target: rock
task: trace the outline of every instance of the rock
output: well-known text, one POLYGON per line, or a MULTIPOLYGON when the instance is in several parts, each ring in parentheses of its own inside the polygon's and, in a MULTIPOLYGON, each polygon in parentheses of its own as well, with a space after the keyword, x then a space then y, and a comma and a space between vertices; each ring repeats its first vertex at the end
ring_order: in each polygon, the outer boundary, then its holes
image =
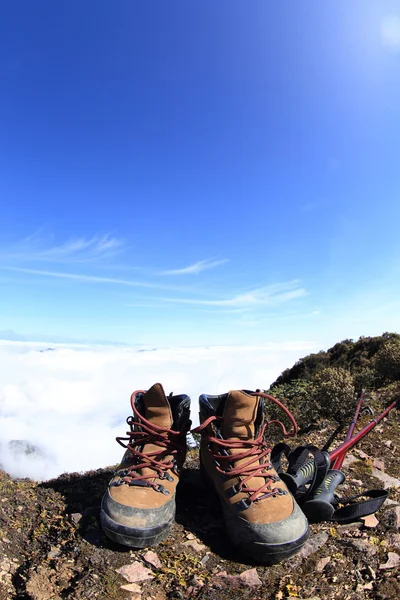
POLYGON ((384 443, 385 446, 389 448, 392 446, 392 440, 386 440, 384 443))
POLYGON ((388 559, 386 563, 380 565, 379 568, 383 570, 384 569, 390 569, 396 567, 400 565, 400 556, 396 553, 392 552, 388 552, 388 559))
POLYGON ((353 539, 345 542, 347 547, 352 547, 357 550, 363 554, 368 558, 373 556, 378 553, 378 549, 376 545, 372 543, 362 539, 353 539))
POLYGON ((240 583, 239 576, 235 575, 230 575, 225 571, 221 571, 214 576, 211 582, 218 587, 222 586, 237 587, 241 584, 240 583))
POLYGON ((308 558, 311 554, 315 553, 318 549, 328 541, 329 537, 328 532, 321 532, 317 534, 312 536, 308 540, 304 545, 297 556, 303 558, 303 559, 308 558))
POLYGON ((329 557, 325 557, 321 559, 320 559, 317 564, 316 567, 316 571, 318 572, 322 572, 327 564, 330 562, 331 558, 329 557))
POLYGON ((60 554, 61 551, 61 547, 51 546, 50 550, 47 555, 47 557, 49 560, 53 560, 55 558, 60 554))
POLYGON ((361 518, 364 524, 364 526, 368 528, 372 528, 376 527, 379 523, 378 519, 376 518, 374 514, 372 514, 361 518))
POLYGON ((355 454, 360 458, 365 460, 370 458, 370 456, 363 451, 357 448, 355 449, 353 449, 354 454, 355 454))
POLYGON ((201 578, 194 574, 190 581, 195 588, 201 588, 205 586, 204 582, 201 578))
POLYGON ((138 593, 140 594, 141 592, 141 588, 135 583, 129 583, 131 584, 126 584, 121 586, 120 585, 121 589, 131 592, 138 593))
POLYGON ((384 471, 384 461, 380 459, 374 459, 372 465, 373 463, 373 467, 381 471, 384 471))
POLYGON ((197 552, 204 551, 206 548, 206 546, 200 543, 195 540, 189 540, 185 542, 184 541, 184 545, 190 547, 197 552))
POLYGON ((382 471, 378 470, 380 469, 373 468, 372 473, 376 478, 380 480, 383 484, 384 489, 388 489, 392 487, 396 489, 400 487, 400 480, 390 476, 382 471))
POLYGON ((189 540, 194 540, 197 538, 193 535, 195 534, 193 534, 189 532, 189 533, 186 534, 186 538, 189 540))
POLYGON ((354 485, 359 486, 357 487, 361 487, 363 484, 361 480, 357 479, 352 479, 350 482, 354 485))
POLYGON ((337 525, 336 529, 338 534, 341 535, 352 533, 358 530, 362 527, 362 523, 358 522, 354 522, 356 523, 351 523, 347 524, 337 525))
POLYGON ((343 468, 348 468, 350 465, 358 460, 357 458, 349 454, 347 454, 344 459, 343 464, 343 468))
POLYGON ((400 534, 396 533, 394 534, 389 534, 386 539, 387 543, 389 547, 393 547, 397 549, 398 550, 400 550, 400 534))
POLYGON ((130 583, 134 583, 153 579, 154 577, 150 569, 146 568, 143 564, 138 561, 134 561, 133 563, 123 566, 115 571, 120 574, 130 583))
POLYGON ((160 560, 156 552, 152 551, 147 551, 143 556, 144 561, 157 569, 161 569, 162 565, 160 560))
POLYGON ((372 590, 374 585, 374 583, 375 582, 371 581, 367 583, 362 586, 363 589, 366 590, 372 590))
POLYGON ((240 580, 242 581, 244 585, 251 587, 261 586, 262 584, 261 580, 259 579, 258 574, 256 568, 252 568, 243 572, 239 575, 240 580))
POLYGON ((80 513, 73 513, 69 515, 69 519, 73 524, 78 525, 80 521, 82 518, 82 514, 80 513))
POLYGON ((394 528, 400 531, 400 506, 395 506, 390 508, 389 508, 383 512, 383 517, 382 519, 387 527, 394 528))
POLYGON ((225 571, 218 573, 213 579, 213 583, 218 586, 222 585, 232 587, 237 587, 243 585, 249 587, 254 587, 261 586, 262 583, 258 576, 256 568, 246 570, 239 575, 230 575, 225 571))

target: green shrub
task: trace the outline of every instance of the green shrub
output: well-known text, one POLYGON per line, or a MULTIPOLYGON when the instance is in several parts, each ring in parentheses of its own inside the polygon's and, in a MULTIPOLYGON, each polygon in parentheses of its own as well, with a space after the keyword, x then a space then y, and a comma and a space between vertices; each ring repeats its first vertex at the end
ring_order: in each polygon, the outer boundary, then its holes
POLYGON ((400 380, 400 340, 394 339, 386 342, 380 349, 375 356, 375 370, 380 384, 383 385, 400 380))
POLYGON ((334 419, 337 423, 342 423, 344 419, 354 412, 356 401, 354 381, 352 376, 349 371, 340 367, 327 367, 316 373, 313 378, 314 390, 314 401, 318 406, 320 411, 320 415, 329 419, 334 419))

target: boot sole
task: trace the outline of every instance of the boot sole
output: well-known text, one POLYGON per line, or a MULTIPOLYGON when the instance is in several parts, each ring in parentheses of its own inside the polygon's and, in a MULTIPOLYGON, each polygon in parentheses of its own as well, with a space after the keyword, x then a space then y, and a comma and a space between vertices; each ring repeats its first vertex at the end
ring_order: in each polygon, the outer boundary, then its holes
POLYGON ((260 542, 253 542, 249 544, 239 535, 234 537, 231 533, 235 531, 235 517, 227 507, 218 493, 212 480, 200 462, 200 470, 202 478, 207 487, 211 485, 218 497, 221 505, 225 524, 229 537, 236 547, 249 557, 266 565, 271 565, 282 561, 298 553, 309 537, 309 528, 308 523, 305 533, 297 539, 285 544, 271 544, 260 542))
POLYGON ((143 529, 136 529, 127 527, 115 522, 102 510, 100 516, 102 528, 107 537, 118 544, 134 548, 145 548, 149 546, 155 546, 168 537, 171 531, 174 520, 159 526, 143 529))

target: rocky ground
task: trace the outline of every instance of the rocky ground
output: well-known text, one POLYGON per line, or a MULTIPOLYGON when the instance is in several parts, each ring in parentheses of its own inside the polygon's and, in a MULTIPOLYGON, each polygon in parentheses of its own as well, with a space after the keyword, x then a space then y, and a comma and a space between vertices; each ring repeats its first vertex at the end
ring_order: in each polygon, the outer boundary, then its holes
MULTIPOLYGON (((196 451, 190 451, 178 493, 177 522, 169 539, 153 549, 133 551, 114 545, 103 535, 99 525, 99 506, 113 468, 80 474, 69 474, 41 484, 26 480, 15 480, 0 471, 0 600, 17 599, 46 600, 56 599, 153 600, 196 598, 203 600, 289 598, 340 600, 400 598, 400 449, 399 412, 393 411, 349 456, 345 464, 347 483, 339 490, 345 495, 376 487, 390 488, 390 499, 374 517, 349 525, 326 523, 311 526, 311 536, 299 555, 270 568, 253 563, 232 548, 224 528, 218 501, 200 481, 196 451)), ((306 437, 305 441, 322 444, 334 428, 327 424, 306 437)))

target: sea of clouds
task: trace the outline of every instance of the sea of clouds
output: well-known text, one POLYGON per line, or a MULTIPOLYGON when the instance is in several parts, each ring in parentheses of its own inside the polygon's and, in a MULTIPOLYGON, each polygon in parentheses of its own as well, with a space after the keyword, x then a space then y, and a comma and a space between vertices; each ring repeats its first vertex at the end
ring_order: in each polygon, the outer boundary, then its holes
POLYGON ((15 477, 28 477, 38 480, 50 479, 64 472, 84 471, 117 463, 124 452, 114 439, 118 435, 122 435, 128 430, 124 420, 131 413, 130 394, 137 389, 148 389, 154 382, 162 382, 167 393, 187 393, 192 399, 192 422, 198 424, 198 397, 201 393, 218 394, 234 389, 268 388, 280 373, 298 359, 316 348, 311 343, 293 342, 248 347, 244 346, 177 347, 151 348, 65 345, 55 344, 49 349, 42 343, 0 341, 0 466, 15 477))

